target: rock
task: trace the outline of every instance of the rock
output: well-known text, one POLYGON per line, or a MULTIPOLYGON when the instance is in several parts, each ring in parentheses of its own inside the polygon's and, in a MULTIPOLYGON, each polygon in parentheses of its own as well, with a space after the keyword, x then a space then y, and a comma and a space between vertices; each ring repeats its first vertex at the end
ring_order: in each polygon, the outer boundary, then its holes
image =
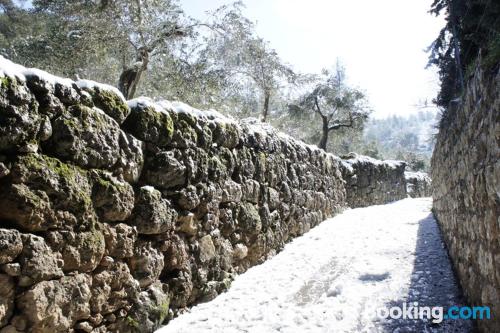
POLYGON ((8 325, 1 329, 0 328, 0 333, 21 333, 24 331, 19 331, 12 325, 8 325))
POLYGON ((4 264, 12 262, 17 256, 21 253, 23 246, 21 235, 17 230, 5 229, 0 229, 0 264, 4 264))
POLYGON ((166 273, 178 270, 187 270, 189 265, 189 257, 188 253, 186 249, 186 245, 182 238, 175 234, 173 234, 168 240, 166 246, 164 257, 164 262, 165 264, 164 269, 166 273))
POLYGON ((74 327, 77 321, 89 318, 91 313, 89 303, 91 298, 90 281, 90 276, 83 274, 78 274, 74 276, 67 276, 63 277, 59 280, 45 281, 39 283, 23 293, 18 298, 16 303, 21 315, 27 319, 30 331, 44 333, 50 333, 67 332, 74 327))
POLYGON ((19 263, 8 263, 10 264, 5 264, 0 266, 0 270, 12 277, 16 277, 21 275, 21 267, 19 263))
POLYGON ((75 233, 71 231, 52 232, 56 234, 52 236, 52 239, 57 239, 57 243, 52 243, 51 246, 58 249, 62 255, 62 258, 64 262, 63 271, 71 271, 76 270, 80 272, 91 272, 98 266, 105 252, 105 240, 103 234, 100 230, 92 230, 88 231, 75 233))
POLYGON ((172 189, 188 185, 187 184, 187 167, 176 158, 176 151, 163 151, 147 158, 143 172, 144 181, 149 184, 154 184, 154 186, 163 189, 172 189))
POLYGON ((0 274, 0 328, 8 324, 14 310, 15 285, 11 277, 7 275, 0 274))
MULTIPOLYGON (((152 143, 160 147, 166 147, 171 141, 174 131, 172 119, 168 113, 155 109, 155 106, 151 105, 147 105, 139 103, 134 103, 137 104, 131 107, 131 112, 122 126, 126 131, 138 139, 148 143, 152 143)), ((133 104, 134 100, 129 102, 133 104)))
POLYGON ((164 258, 162 253, 158 250, 149 242, 142 241, 144 242, 138 242, 134 250, 134 256, 128 260, 132 274, 139 282, 142 289, 150 285, 159 278, 161 272, 164 266, 164 258))
POLYGON ((261 219, 257 210, 253 204, 249 203, 243 203, 240 208, 240 211, 238 217, 238 223, 240 228, 246 233, 252 235, 256 235, 261 231, 262 227, 261 219))
POLYGON ((42 119, 39 131, 38 136, 41 141, 45 141, 49 139, 52 135, 53 132, 52 127, 50 120, 47 116, 42 116, 42 119))
POLYGON ((169 280, 169 286, 172 293, 171 306, 175 308, 183 308, 187 306, 190 300, 192 300, 194 296, 193 294, 194 286, 191 272, 190 268, 186 268, 186 269, 173 272, 176 274, 169 280))
POLYGON ((18 259, 21 266, 21 274, 29 278, 34 282, 53 279, 62 277, 64 274, 61 268, 62 264, 60 254, 55 252, 46 244, 45 240, 41 237, 30 234, 22 234, 23 245, 23 249, 18 259))
POLYGON ((218 234, 216 236, 214 232, 214 236, 213 240, 216 250, 216 254, 218 265, 220 266, 221 274, 225 274, 222 272, 227 272, 232 271, 233 258, 234 256, 233 252, 233 248, 229 239, 225 239, 218 234))
POLYGON ((159 328, 167 317, 169 313, 170 303, 170 298, 168 294, 168 286, 160 283, 161 282, 156 282, 148 287, 145 291, 141 292, 138 299, 128 316, 118 319, 116 324, 112 327, 119 332, 152 332, 159 328))
POLYGON ((96 321, 96 325, 100 324, 102 320, 102 315, 107 315, 131 305, 137 298, 140 291, 139 283, 135 280, 131 274, 127 263, 116 261, 107 267, 99 267, 95 272, 92 278, 90 306, 92 313, 101 315, 89 320, 96 321))
POLYGON ((86 321, 82 321, 84 322, 80 322, 75 325, 75 329, 80 331, 89 333, 93 331, 93 327, 90 322, 86 321))
POLYGON ((279 192, 274 189, 270 187, 268 189, 269 205, 269 209, 272 211, 278 208, 280 201, 280 199, 279 192))
POLYGON ((71 161, 80 166, 86 168, 98 168, 111 169, 117 162, 120 156, 120 139, 121 131, 118 123, 98 109, 79 105, 68 107, 68 111, 54 120, 52 124, 53 130, 53 134, 51 138, 44 143, 43 147, 54 156, 61 159, 71 161))
MULTIPOLYGON (((197 133, 195 129, 187 122, 183 120, 174 120, 174 130, 172 138, 170 145, 173 147, 184 148, 188 148, 196 146, 197 140, 197 133)), ((185 117, 185 114, 178 114, 185 117)), ((193 121, 196 123, 196 120, 193 121)))
POLYGON ((35 98, 30 92, 24 83, 9 77, 0 77, 0 119, 3 119, 0 123, 0 152, 11 153, 19 152, 20 150, 31 142, 37 145, 39 129, 42 123, 42 118, 38 111, 38 103, 35 98))
POLYGON ((197 193, 197 188, 191 185, 188 185, 188 186, 177 193, 177 204, 183 209, 188 211, 190 210, 194 210, 200 203, 200 199, 197 193))
POLYGON ((248 247, 243 244, 240 243, 235 245, 233 251, 233 255, 235 259, 240 260, 244 259, 248 254, 248 247))
POLYGON ((108 173, 94 170, 91 174, 93 181, 92 198, 94 207, 98 215, 102 221, 109 221, 114 222, 126 220, 131 214, 132 210, 134 207, 134 192, 132 186, 126 182, 120 181, 108 173))
POLYGON ((4 177, 8 175, 9 175, 10 171, 7 167, 3 162, 0 162, 0 178, 4 177))
POLYGON ((213 141, 219 145, 230 149, 234 148, 239 144, 241 136, 241 128, 234 122, 221 122, 216 124, 215 128, 213 131, 213 141))
POLYGON ((110 256, 118 258, 128 258, 133 256, 134 247, 137 239, 138 234, 136 228, 135 228, 123 223, 120 223, 112 227, 106 224, 103 231, 105 239, 106 245, 106 251, 110 256))
POLYGON ((114 259, 112 257, 108 256, 104 256, 99 264, 99 266, 107 267, 111 266, 114 262, 114 259))
POLYGON ((21 228, 31 232, 62 228, 70 228, 77 225, 82 228, 91 225, 96 219, 91 200, 91 188, 85 171, 71 165, 63 163, 56 159, 36 154, 31 154, 23 156, 19 156, 13 164, 10 177, 12 183, 0 185, 0 219, 10 220, 15 222, 21 228))
POLYGON ((193 213, 188 213, 184 214, 180 214, 177 219, 177 223, 176 230, 178 231, 186 234, 192 236, 196 235, 198 230, 197 224, 195 220, 195 217, 193 213))
POLYGON ((137 227, 138 232, 141 234, 158 234, 173 230, 175 222, 177 218, 177 213, 171 206, 170 202, 162 197, 160 192, 151 187, 148 186, 140 188, 132 214, 127 223, 137 227))
POLYGON ((243 199, 252 203, 256 204, 259 202, 260 196, 260 185, 257 181, 249 179, 243 185, 243 199))
POLYGON ((122 124, 130 113, 130 110, 126 102, 123 98, 123 96, 120 96, 111 90, 101 89, 98 85, 94 85, 91 87, 84 87, 83 90, 87 91, 92 97, 94 105, 116 121, 118 124, 122 124))
POLYGON ((223 203, 232 202, 240 202, 243 196, 242 189, 241 185, 231 180, 227 180, 224 185, 224 188, 222 194, 222 198, 221 202, 223 203))
POLYGON ((139 179, 141 175, 144 163, 144 153, 143 155, 144 146, 143 142, 137 139, 131 135, 121 131, 119 143, 120 147, 120 155, 116 167, 121 170, 124 180, 134 185, 139 179))
POLYGON ((12 325, 14 326, 16 330, 23 331, 25 331, 27 328, 27 324, 28 326, 27 320, 22 316, 14 316, 11 321, 12 325))
POLYGON ((215 247, 213 243, 211 235, 207 235, 200 238, 199 243, 199 258, 202 263, 206 263, 215 257, 215 247))

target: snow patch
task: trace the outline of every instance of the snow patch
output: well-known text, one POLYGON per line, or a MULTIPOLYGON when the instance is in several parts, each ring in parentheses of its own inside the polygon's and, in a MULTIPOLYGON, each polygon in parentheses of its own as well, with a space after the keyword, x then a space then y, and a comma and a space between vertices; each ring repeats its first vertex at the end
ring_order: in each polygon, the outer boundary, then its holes
POLYGON ((150 186, 149 185, 141 187, 141 189, 146 190, 144 191, 152 192, 156 190, 153 186, 150 186))
POLYGON ((191 115, 207 122, 230 123, 238 126, 237 121, 232 118, 225 116, 214 110, 199 110, 185 103, 176 101, 160 100, 156 101, 150 98, 142 96, 128 101, 126 102, 130 108, 145 107, 151 108, 158 112, 167 113, 181 113, 191 115))
POLYGON ((0 56, 0 77, 9 77, 18 79, 20 81, 25 82, 27 78, 32 77, 36 77, 43 81, 54 85, 58 83, 65 86, 70 86, 74 83, 71 79, 58 77, 36 68, 27 68, 23 66, 16 64, 11 61, 0 56))
POLYGON ((405 179, 409 180, 426 181, 430 181, 430 178, 427 173, 423 172, 414 172, 406 171, 405 174, 405 179))
POLYGON ((106 91, 110 91, 119 96, 125 103, 125 99, 123 95, 117 88, 110 85, 105 84, 96 82, 91 80, 83 80, 83 79, 75 82, 78 87, 82 89, 87 89, 92 90, 95 88, 106 91))
POLYGON ((371 157, 354 153, 350 153, 347 158, 343 158, 343 165, 348 168, 348 164, 352 167, 353 164, 372 164, 381 166, 385 166, 394 169, 396 169, 406 163, 405 162, 396 160, 378 160, 371 157))

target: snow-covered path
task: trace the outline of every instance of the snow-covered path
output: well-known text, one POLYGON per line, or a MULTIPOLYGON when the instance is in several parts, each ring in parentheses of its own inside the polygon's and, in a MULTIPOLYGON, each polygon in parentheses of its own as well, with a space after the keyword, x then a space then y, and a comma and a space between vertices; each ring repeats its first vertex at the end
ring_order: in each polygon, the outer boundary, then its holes
POLYGON ((416 320, 381 320, 376 317, 375 308, 397 306, 407 302, 417 302, 421 305, 440 306, 463 305, 435 220, 430 212, 431 198, 418 199, 406 199, 390 204, 350 210, 324 222, 303 236, 289 243, 281 253, 261 265, 254 267, 235 279, 230 290, 208 303, 200 304, 156 332, 317 332, 470 332, 470 322, 446 320, 439 324, 416 320))

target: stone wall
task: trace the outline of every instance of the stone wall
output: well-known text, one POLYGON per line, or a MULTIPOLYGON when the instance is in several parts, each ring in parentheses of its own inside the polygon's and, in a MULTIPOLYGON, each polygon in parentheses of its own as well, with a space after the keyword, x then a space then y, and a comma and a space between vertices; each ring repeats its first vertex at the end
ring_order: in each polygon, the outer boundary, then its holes
POLYGON ((435 149, 432 160, 432 180, 434 204, 434 212, 438 219, 450 255, 466 296, 473 305, 491 306, 493 320, 478 320, 478 326, 482 332, 497 332, 500 325, 500 247, 499 243, 500 213, 500 95, 500 73, 486 75, 478 68, 473 77, 469 80, 463 102, 448 110, 444 123, 438 135, 435 149))
POLYGON ((404 173, 406 163, 401 161, 381 161, 368 157, 351 153, 343 158, 342 170, 343 176, 346 181, 346 188, 347 200, 349 207, 364 207, 374 205, 383 204, 392 201, 403 199, 407 197, 406 184, 404 173))
POLYGON ((432 197, 432 187, 431 180, 427 173, 421 172, 414 172, 406 171, 405 174, 406 187, 406 191, 409 197, 415 198, 422 197, 432 197))
POLYGON ((377 178, 375 192, 358 191, 347 196, 351 202, 361 205, 401 199, 396 173, 403 179, 401 167, 374 161, 359 163, 348 162, 349 168, 337 157, 297 141, 253 120, 236 122, 213 111, 198 111, 182 103, 156 102, 143 98, 125 102, 117 89, 89 81, 74 82, 13 64, 0 57, 0 332, 150 332, 183 308, 212 298, 229 287, 233 276, 277 253, 288 241, 347 207, 345 182, 341 172, 347 173, 351 185, 357 171, 360 179, 377 178))

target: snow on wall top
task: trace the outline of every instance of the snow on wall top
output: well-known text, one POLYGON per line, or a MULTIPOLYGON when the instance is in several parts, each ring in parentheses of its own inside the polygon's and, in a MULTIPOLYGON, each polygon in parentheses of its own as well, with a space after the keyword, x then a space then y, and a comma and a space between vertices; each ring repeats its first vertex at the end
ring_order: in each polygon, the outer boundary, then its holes
MULTIPOLYGON (((141 106, 151 107, 158 112, 169 112, 189 114, 205 121, 232 124, 240 128, 244 126, 250 134, 257 135, 264 137, 269 136, 275 136, 292 144, 298 145, 305 149, 315 152, 326 153, 316 146, 305 143, 277 130, 269 124, 261 122, 255 118, 249 118, 238 121, 230 117, 225 116, 214 110, 200 110, 181 102, 164 100, 156 101, 147 97, 141 97, 126 101, 122 93, 115 87, 90 80, 82 80, 74 81, 68 78, 62 78, 36 68, 27 68, 0 56, 0 77, 10 77, 18 80, 24 82, 31 77, 35 77, 52 85, 58 84, 70 87, 74 85, 84 90, 91 90, 95 88, 106 91, 112 92, 118 96, 127 103, 130 108, 141 106)), ((367 156, 359 155, 352 153, 348 159, 341 159, 335 155, 329 154, 335 159, 341 162, 345 168, 352 170, 352 164, 361 163, 369 163, 377 165, 383 165, 393 168, 399 167, 405 162, 388 160, 384 161, 377 160, 367 156)))
POLYGON ((237 124, 236 120, 232 118, 225 116, 218 112, 214 110, 200 110, 182 102, 175 101, 161 100, 156 101, 148 97, 141 96, 137 98, 127 101, 128 106, 131 108, 135 108, 139 106, 151 108, 158 112, 166 113, 170 112, 179 113, 189 114, 206 121, 215 121, 223 123, 230 123, 237 124))
POLYGON ((414 172, 406 171, 405 173, 405 177, 408 181, 410 179, 414 179, 419 181, 423 181, 430 180, 430 178, 427 173, 423 172, 414 172))
POLYGON ((352 170, 352 164, 371 164, 383 166, 388 167, 394 169, 404 166, 406 164, 404 161, 392 160, 378 160, 364 155, 360 155, 355 153, 351 153, 345 158, 343 158, 343 164, 347 169, 352 170))
POLYGON ((82 89, 93 89, 97 87, 101 90, 110 91, 116 94, 124 101, 126 101, 122 93, 115 87, 105 84, 99 83, 89 80, 82 80, 74 81, 68 78, 62 78, 51 74, 42 70, 34 68, 27 68, 21 65, 16 64, 0 55, 0 77, 10 77, 18 80, 24 82, 31 77, 35 77, 52 85, 60 84, 61 85, 70 87, 74 84, 82 89))

